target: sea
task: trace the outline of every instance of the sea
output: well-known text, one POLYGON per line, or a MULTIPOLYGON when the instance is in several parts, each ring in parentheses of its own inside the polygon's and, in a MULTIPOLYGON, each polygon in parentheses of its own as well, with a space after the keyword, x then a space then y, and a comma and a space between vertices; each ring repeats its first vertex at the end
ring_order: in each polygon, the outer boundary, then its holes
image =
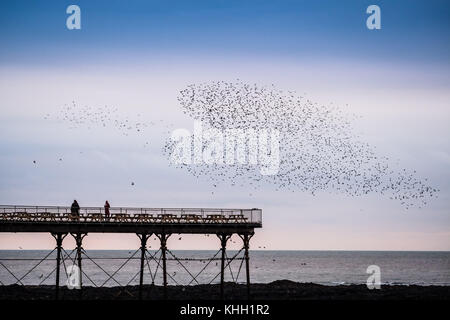
MULTIPOLYGON (((366 284, 368 277, 378 270, 381 285, 417 285, 426 286, 433 285, 450 286, 450 252, 340 251, 250 251, 250 278, 252 283, 267 283, 279 280, 289 280, 299 282, 332 285, 366 284)), ((78 261, 74 259, 76 252, 64 251, 60 274, 60 284, 65 285, 76 272, 80 274, 84 286, 116 286, 135 285, 139 283, 140 258, 141 252, 132 250, 87 250, 82 256, 80 273, 77 267, 78 261)), ((0 285, 18 284, 29 285, 55 285, 56 251, 30 250, 0 250, 0 285)), ((221 251, 209 251, 175 250, 167 253, 168 285, 190 285, 216 283, 220 281, 221 251)), ((239 283, 246 283, 244 252, 228 250, 226 254, 225 273, 225 281, 235 281, 239 283)), ((147 251, 144 261, 144 283, 162 285, 162 260, 160 252, 147 251)))

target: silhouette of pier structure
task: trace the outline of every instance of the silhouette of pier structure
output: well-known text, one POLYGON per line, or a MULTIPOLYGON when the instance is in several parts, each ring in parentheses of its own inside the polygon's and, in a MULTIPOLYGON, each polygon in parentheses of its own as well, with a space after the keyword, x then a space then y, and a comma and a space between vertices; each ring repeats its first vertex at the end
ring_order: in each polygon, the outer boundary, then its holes
MULTIPOLYGON (((168 276, 172 278, 167 270, 167 259, 176 260, 188 273, 192 278, 191 282, 198 282, 197 278, 204 269, 194 276, 183 264, 182 260, 191 260, 177 258, 167 247, 167 239, 174 234, 197 234, 216 235, 220 241, 220 249, 209 261, 205 268, 220 253, 220 272, 213 280, 220 275, 220 297, 224 299, 224 276, 225 270, 233 260, 241 260, 239 271, 245 261, 247 293, 250 298, 250 275, 249 254, 250 240, 254 233, 255 228, 262 228, 262 209, 171 208, 145 208, 113 207, 109 209, 110 215, 106 216, 103 207, 81 207, 78 214, 72 213, 70 207, 54 206, 28 206, 0 205, 0 232, 49 233, 55 238, 56 246, 44 259, 38 259, 38 264, 21 277, 16 276, 0 259, 0 266, 15 278, 17 284, 21 284, 21 280, 52 253, 56 251, 56 266, 44 280, 48 278, 55 272, 55 298, 59 298, 60 284, 61 260, 68 278, 68 274, 64 259, 69 257, 79 270, 80 299, 82 297, 83 277, 87 278, 91 283, 95 284, 83 270, 83 257, 87 258, 103 271, 111 279, 119 284, 113 277, 123 266, 113 273, 107 272, 92 259, 82 247, 84 237, 90 233, 129 233, 136 234, 140 240, 140 247, 125 263, 140 253, 140 267, 135 276, 139 275, 139 299, 143 298, 144 270, 146 262, 150 271, 149 260, 157 261, 157 268, 152 278, 152 285, 159 267, 162 271, 164 299, 167 297, 168 276), (242 240, 242 248, 231 258, 227 257, 226 250, 227 242, 236 233, 242 240), (152 235, 159 240, 160 246, 158 251, 160 255, 159 259, 147 250, 147 242, 152 235), (70 234, 75 240, 76 248, 69 253, 63 248, 63 240, 70 234), (243 250, 243 258, 237 257, 243 250), (76 257, 71 258, 73 251, 76 257)), ((237 281, 239 273, 235 276, 237 281)), ((234 278, 230 267, 231 276, 234 278)))

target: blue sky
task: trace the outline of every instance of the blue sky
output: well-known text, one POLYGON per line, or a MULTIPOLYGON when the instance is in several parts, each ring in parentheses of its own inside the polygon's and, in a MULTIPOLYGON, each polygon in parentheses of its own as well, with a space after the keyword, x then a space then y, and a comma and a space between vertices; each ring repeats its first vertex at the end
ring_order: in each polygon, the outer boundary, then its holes
POLYGON ((95 1, 78 1, 82 14, 82 30, 71 32, 65 28, 65 9, 72 1, 3 1, 1 5, 0 21, 3 43, 1 50, 2 63, 11 62, 41 63, 72 60, 85 62, 98 60, 105 56, 125 55, 130 57, 166 54, 180 56, 197 54, 206 55, 216 54, 285 57, 300 59, 306 57, 344 59, 360 59, 366 61, 389 60, 414 63, 439 63, 448 64, 450 20, 450 4, 446 1, 377 1, 382 8, 382 32, 373 32, 365 28, 365 9, 372 1, 320 1, 95 1))
MULTIPOLYGON (((264 211, 264 228, 254 237, 255 245, 266 245, 270 249, 450 250, 450 153, 449 134, 450 64, 450 3, 445 1, 133 1, 1 1, 0 9, 0 112, 0 204, 70 204, 74 197, 83 205, 101 205, 108 198, 112 205, 185 207, 262 207, 264 211), (192 121, 181 113, 177 100, 178 91, 190 83, 238 79, 267 86, 273 83, 283 90, 294 90, 320 103, 349 104, 349 111, 361 117, 355 129, 382 154, 399 161, 403 167, 418 171, 419 177, 426 177, 441 190, 439 198, 424 209, 407 212, 396 203, 373 195, 356 199, 338 195, 320 194, 315 197, 307 194, 275 192, 270 188, 259 190, 250 197, 248 188, 236 189, 224 184, 212 196, 210 184, 170 167, 161 154, 161 145, 169 135, 168 130, 181 127, 192 129, 192 121), (70 128, 64 123, 43 119, 46 114, 56 115, 62 106, 75 100, 78 104, 91 106, 116 105, 124 116, 131 117, 141 114, 146 121, 161 122, 160 127, 141 136, 124 137, 112 130, 99 128, 70 128), (66 29, 66 7, 75 3, 81 7, 82 30, 66 29), (371 4, 380 5, 382 30, 366 29, 366 7, 371 4), (151 141, 149 149, 142 148, 147 140, 151 141), (136 181, 136 188, 130 188, 130 180, 136 181), (39 166, 33 166, 32 159, 38 159, 39 166)), ((53 246, 50 236, 42 235, 39 241, 27 236, 0 235, 0 248, 40 248, 53 246)), ((105 241, 113 248, 136 247, 135 239, 104 238, 92 236, 87 248, 104 248, 105 241)), ((204 244, 193 239, 188 248, 201 248, 204 244)), ((205 248, 215 248, 218 243, 211 243, 205 248)))

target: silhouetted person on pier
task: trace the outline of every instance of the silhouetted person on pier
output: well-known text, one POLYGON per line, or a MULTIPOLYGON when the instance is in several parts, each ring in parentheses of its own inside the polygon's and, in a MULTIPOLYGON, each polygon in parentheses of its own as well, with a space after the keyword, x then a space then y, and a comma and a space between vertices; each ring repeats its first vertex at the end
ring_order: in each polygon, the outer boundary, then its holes
POLYGON ((79 209, 80 211, 80 207, 77 201, 75 199, 71 206, 71 211, 72 215, 74 215, 78 217, 80 216, 79 209))
POLYGON ((106 200, 104 207, 105 215, 106 219, 109 220, 110 218, 110 205, 108 201, 106 200))

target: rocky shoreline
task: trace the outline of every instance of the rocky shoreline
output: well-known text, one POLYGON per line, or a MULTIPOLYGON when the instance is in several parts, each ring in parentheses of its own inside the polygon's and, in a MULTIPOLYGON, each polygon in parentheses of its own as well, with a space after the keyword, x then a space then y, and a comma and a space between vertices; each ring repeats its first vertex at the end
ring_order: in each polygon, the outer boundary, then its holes
MULTIPOLYGON (((350 285, 328 286, 310 283, 301 283, 285 280, 279 280, 267 284, 257 283, 251 285, 251 299, 258 300, 450 300, 450 286, 385 285, 379 290, 370 290, 364 285, 350 285)), ((55 300, 55 286, 30 286, 9 285, 0 287, 0 300, 55 300)), ((217 283, 212 285, 180 286, 169 286, 167 290, 168 300, 220 300, 220 287, 217 283)), ((82 300, 137 300, 139 296, 139 286, 127 286, 125 287, 105 287, 101 288, 91 287, 83 287, 82 294, 82 300)), ((228 300, 238 300, 247 299, 247 289, 245 284, 225 283, 224 298, 228 300)), ((143 300, 164 300, 163 286, 144 285, 143 290, 143 300)), ((61 300, 72 300, 80 298, 80 291, 70 289, 61 286, 59 295, 61 300)))

